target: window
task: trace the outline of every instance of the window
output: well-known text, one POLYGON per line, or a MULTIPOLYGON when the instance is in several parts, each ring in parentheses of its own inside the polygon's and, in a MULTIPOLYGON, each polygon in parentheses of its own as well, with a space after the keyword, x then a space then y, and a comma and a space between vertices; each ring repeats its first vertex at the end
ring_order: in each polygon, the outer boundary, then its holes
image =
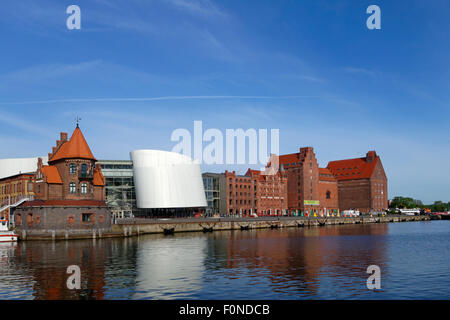
POLYGON ((91 213, 83 213, 82 216, 82 222, 85 223, 93 222, 93 214, 91 213))
POLYGON ((72 181, 69 185, 69 192, 72 194, 76 193, 76 184, 73 182, 72 181))
POLYGON ((331 193, 332 192, 328 191, 326 193, 326 199, 331 199, 331 193))
POLYGON ((76 172, 76 164, 72 163, 69 165, 69 170, 70 174, 75 174, 76 172))
POLYGON ((82 183, 81 186, 81 193, 83 194, 87 194, 87 183, 82 183))
POLYGON ((81 167, 81 176, 83 177, 87 177, 87 166, 86 164, 82 164, 81 167))

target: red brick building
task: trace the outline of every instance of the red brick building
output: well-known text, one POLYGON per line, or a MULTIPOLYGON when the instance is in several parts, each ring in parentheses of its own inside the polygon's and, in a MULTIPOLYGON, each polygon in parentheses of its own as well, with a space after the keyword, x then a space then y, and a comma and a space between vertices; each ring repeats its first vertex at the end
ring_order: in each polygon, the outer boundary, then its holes
POLYGON ((387 178, 380 158, 375 151, 369 151, 366 155, 366 157, 329 162, 327 168, 334 176, 338 180, 339 206, 340 210, 347 210, 352 209, 367 213, 373 211, 381 212, 388 208, 387 182, 387 178))
POLYGON ((69 141, 66 133, 61 133, 60 138, 49 155, 48 165, 43 165, 42 159, 38 159, 38 167, 34 178, 35 182, 33 188, 35 195, 35 200, 25 202, 15 209, 15 222, 19 230, 44 235, 50 232, 54 237, 63 234, 67 237, 69 232, 77 234, 108 231, 111 227, 111 214, 105 203, 105 182, 100 166, 95 166, 96 161, 81 131, 77 125, 69 141))
POLYGON ((34 197, 33 187, 34 181, 34 173, 20 173, 15 175, 1 179, 0 180, 0 221, 4 218, 9 221, 10 211, 9 205, 17 202, 25 198, 29 199, 34 197))
POLYGON ((337 182, 334 176, 327 170, 319 167, 314 151, 312 147, 305 147, 300 149, 299 153, 288 154, 279 156, 279 168, 286 171, 288 183, 288 208, 290 213, 294 212, 308 214, 315 213, 319 215, 337 211, 338 207, 338 203, 337 182))
POLYGON ((236 214, 249 215, 253 213, 260 215, 283 215, 287 210, 287 177, 285 172, 280 171, 275 174, 263 174, 261 171, 249 169, 245 175, 236 175, 235 171, 231 172, 225 171, 224 175, 226 182, 226 214, 236 214))

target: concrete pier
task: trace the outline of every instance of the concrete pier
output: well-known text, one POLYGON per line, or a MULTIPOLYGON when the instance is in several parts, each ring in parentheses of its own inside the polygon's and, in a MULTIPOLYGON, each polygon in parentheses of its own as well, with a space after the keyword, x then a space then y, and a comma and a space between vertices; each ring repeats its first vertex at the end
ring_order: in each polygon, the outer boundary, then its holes
MULTIPOLYGON (((145 234, 171 234, 183 232, 209 232, 229 230, 236 230, 243 231, 251 229, 261 229, 266 228, 273 229, 288 228, 311 227, 321 227, 329 225, 342 225, 376 223, 389 223, 423 221, 428 221, 433 218, 429 216, 408 216, 393 215, 381 217, 376 216, 346 217, 269 217, 247 218, 188 218, 166 219, 120 219, 117 224, 112 225, 111 231, 105 231, 98 235, 99 238, 126 237, 135 236, 145 234)), ((91 232, 87 233, 77 232, 69 232, 66 230, 53 231, 51 235, 27 232, 27 235, 23 234, 20 240, 57 240, 80 239, 91 239, 97 237, 91 232)))
POLYGON ((112 226, 113 233, 123 234, 126 229, 128 236, 140 234, 167 234, 183 232, 209 232, 227 230, 238 230, 259 229, 268 228, 273 229, 293 227, 317 227, 329 225, 361 224, 374 223, 408 222, 419 221, 427 221, 431 220, 429 216, 396 216, 372 217, 368 216, 354 217, 271 217, 249 218, 197 218, 175 219, 122 219, 119 223, 112 226))

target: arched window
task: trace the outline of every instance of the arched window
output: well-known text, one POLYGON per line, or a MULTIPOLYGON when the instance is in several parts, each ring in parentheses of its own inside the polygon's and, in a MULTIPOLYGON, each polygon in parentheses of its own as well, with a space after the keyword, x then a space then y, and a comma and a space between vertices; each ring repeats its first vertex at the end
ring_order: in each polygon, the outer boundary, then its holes
POLYGON ((76 164, 72 163, 69 165, 69 168, 70 174, 75 174, 76 172, 76 164))
POLYGON ((87 183, 82 183, 81 186, 81 193, 83 194, 87 194, 87 183))
POLYGON ((72 194, 76 193, 76 184, 73 182, 72 181, 69 185, 69 192, 72 194))
POLYGON ((83 177, 87 177, 87 166, 86 164, 82 164, 81 167, 81 176, 83 177))
POLYGON ((331 197, 331 193, 332 192, 328 191, 326 193, 326 199, 330 199, 331 197))

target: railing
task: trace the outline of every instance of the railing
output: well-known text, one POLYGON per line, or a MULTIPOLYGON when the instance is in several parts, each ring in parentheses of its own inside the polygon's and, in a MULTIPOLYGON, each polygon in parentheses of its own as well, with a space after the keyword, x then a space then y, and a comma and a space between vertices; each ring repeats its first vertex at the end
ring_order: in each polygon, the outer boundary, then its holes
POLYGON ((79 176, 78 174, 79 179, 93 179, 93 175, 94 175, 92 171, 88 172, 79 172, 79 176))
POLYGON ((15 207, 26 201, 34 200, 34 195, 19 195, 21 196, 12 197, 1 204, 0 205, 0 212, 5 210, 11 207, 15 207))

